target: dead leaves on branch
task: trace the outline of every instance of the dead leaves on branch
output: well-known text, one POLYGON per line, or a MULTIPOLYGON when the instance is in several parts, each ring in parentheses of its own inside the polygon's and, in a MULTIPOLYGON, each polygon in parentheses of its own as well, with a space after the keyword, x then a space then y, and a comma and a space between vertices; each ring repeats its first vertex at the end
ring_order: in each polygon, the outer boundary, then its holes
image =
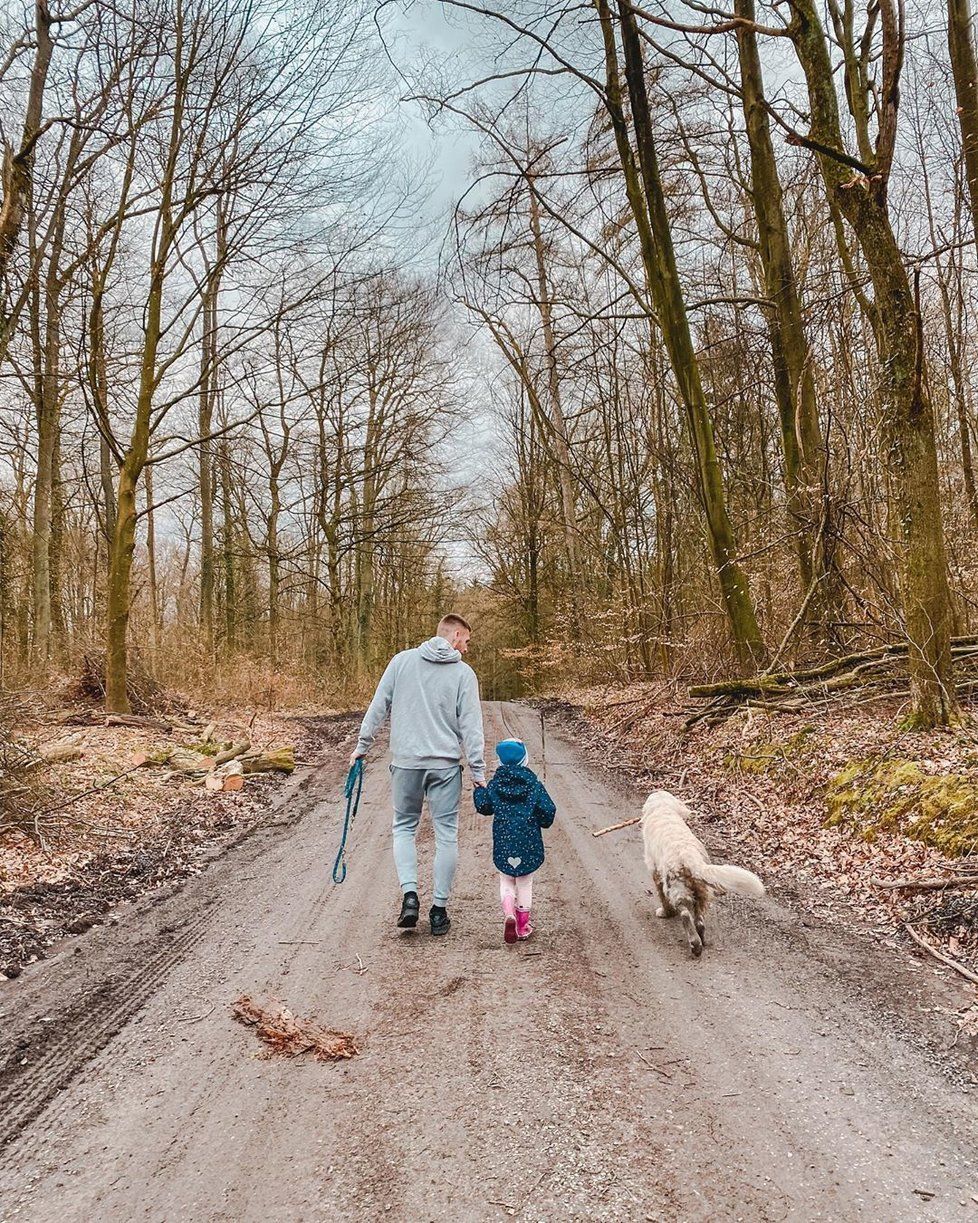
POLYGON ((257 1035, 269 1048, 262 1056, 270 1057, 277 1054, 291 1058, 306 1053, 311 1053, 318 1061, 337 1061, 346 1060, 358 1055, 359 1051, 351 1034, 325 1028, 313 1021, 296 1018, 286 1007, 280 1006, 274 1010, 263 1008, 247 995, 241 995, 232 1006, 233 1017, 239 1022, 254 1029, 257 1035))

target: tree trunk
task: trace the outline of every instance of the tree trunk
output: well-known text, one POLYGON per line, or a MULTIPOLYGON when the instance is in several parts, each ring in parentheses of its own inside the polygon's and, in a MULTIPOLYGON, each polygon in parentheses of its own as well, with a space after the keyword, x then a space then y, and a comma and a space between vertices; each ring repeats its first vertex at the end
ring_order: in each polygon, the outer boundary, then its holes
POLYGON ((236 580, 234 547, 235 537, 230 460, 228 440, 225 436, 219 443, 218 462, 221 492, 223 538, 222 543, 222 555, 224 586, 225 649, 229 655, 235 649, 237 635, 236 580))
MULTIPOLYGON (((35 56, 30 78, 26 111, 20 147, 16 154, 10 146, 5 147, 2 169, 2 202, 0 206, 0 282, 6 282, 8 268, 21 232, 24 214, 32 193, 35 146, 41 127, 44 93, 53 50, 50 28, 52 21, 46 0, 38 0, 35 4, 35 56)), ((0 359, 5 355, 13 321, 0 306, 0 359)))
POLYGON ((130 581, 136 536, 136 465, 127 459, 119 473, 114 530, 110 546, 107 588, 106 693, 106 711, 126 714, 131 712, 127 689, 127 636, 130 611, 130 581))
MULTIPOLYGON (((918 728, 948 724, 957 713, 951 657, 952 610, 944 536, 933 410, 927 391, 921 317, 888 213, 887 183, 896 125, 895 82, 892 95, 884 99, 879 152, 873 177, 858 173, 835 157, 817 154, 827 194, 851 225, 867 265, 873 287, 886 460, 891 498, 891 518, 896 528, 903 611, 908 640, 912 709, 908 722, 918 728)), ((830 59, 818 12, 812 0, 792 0, 792 20, 789 30, 807 81, 811 116, 811 139, 826 148, 843 149, 842 131, 830 59)), ((892 63, 903 48, 884 46, 884 57, 892 63)))
POLYGON ((973 225, 973 237, 978 242, 978 65, 975 51, 970 0, 947 0, 948 16, 948 45, 962 140, 962 150, 973 225))
POLYGON ((145 469, 146 533, 146 538, 148 573, 148 589, 150 608, 150 627, 149 642, 150 664, 149 669, 151 674, 156 675, 159 640, 159 629, 160 623, 155 544, 155 518, 153 480, 153 467, 149 464, 145 469))
POLYGON ((756 34, 751 23, 755 22, 755 0, 735 0, 734 10, 746 23, 737 27, 742 101, 751 162, 751 198, 756 220, 765 291, 770 304, 766 309, 772 350, 776 397, 779 411, 787 508, 794 536, 803 596, 814 588, 809 604, 809 621, 813 635, 824 644, 839 645, 829 622, 841 619, 842 585, 829 541, 834 536, 825 445, 820 424, 810 348, 803 321, 802 307, 792 262, 782 191, 771 135, 756 34))
POLYGON ((577 525, 568 428, 563 412, 550 289, 534 176, 528 173, 527 180, 530 187, 530 221, 537 273, 538 305, 543 333, 547 373, 547 397, 550 417, 549 428, 545 429, 545 444, 552 453, 556 462, 571 605, 572 628, 576 638, 580 631, 580 596, 576 537, 577 525))
POLYGON ((33 528, 33 654, 42 665, 50 658, 52 641, 52 596, 53 573, 51 563, 52 516, 54 502, 60 417, 60 259, 64 226, 61 220, 55 228, 43 286, 44 324, 42 340, 40 319, 41 301, 37 294, 32 308, 36 370, 35 382, 37 435, 37 460, 34 494, 33 528))
POLYGON ((638 152, 637 163, 632 151, 621 96, 617 51, 608 0, 596 0, 604 38, 607 75, 606 103, 615 133, 631 209, 637 225, 646 275, 676 383, 685 409, 696 461, 697 489, 704 512, 714 564, 739 661, 744 668, 760 666, 766 655, 746 576, 738 562, 736 542, 727 509, 723 474, 716 451, 711 416, 703 389, 698 362, 692 340, 672 242, 670 224, 664 198, 646 88, 641 43, 633 11, 626 0, 619 0, 619 13, 625 60, 625 73, 638 152))
POLYGON ((217 386, 216 368, 218 363, 217 330, 220 283, 226 256, 226 233, 224 211, 218 207, 215 260, 208 272, 204 290, 198 405, 198 431, 201 440, 198 449, 198 476, 201 511, 200 578, 200 601, 199 618, 207 657, 212 659, 214 648, 214 593, 216 568, 214 538, 214 476, 212 432, 217 386))
POLYGON ((273 666, 278 662, 280 610, 279 601, 281 559, 279 549, 278 523, 281 507, 278 472, 273 466, 273 471, 269 478, 270 494, 270 507, 266 522, 267 526, 268 590, 269 642, 270 660, 273 666))

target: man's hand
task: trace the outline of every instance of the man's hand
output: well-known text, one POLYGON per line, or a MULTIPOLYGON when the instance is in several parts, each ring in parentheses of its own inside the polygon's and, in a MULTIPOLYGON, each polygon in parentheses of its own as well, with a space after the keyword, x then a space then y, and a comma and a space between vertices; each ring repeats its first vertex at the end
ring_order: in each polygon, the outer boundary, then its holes
POLYGON ((351 767, 354 765, 357 760, 365 757, 366 753, 361 752, 359 749, 354 749, 349 759, 349 763, 351 767))

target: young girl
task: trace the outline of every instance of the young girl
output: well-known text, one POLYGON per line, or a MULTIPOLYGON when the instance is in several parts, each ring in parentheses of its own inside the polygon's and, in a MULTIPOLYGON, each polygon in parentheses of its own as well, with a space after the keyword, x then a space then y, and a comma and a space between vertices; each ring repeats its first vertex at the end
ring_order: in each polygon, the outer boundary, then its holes
POLYGON ((517 740, 503 740, 495 747, 500 766, 487 786, 474 789, 474 804, 479 813, 493 816, 493 862, 499 872, 501 901, 504 917, 504 939, 508 945, 529 937, 534 932, 530 920, 533 875, 545 860, 541 829, 552 825, 556 812, 555 804, 538 778, 527 766, 528 757, 525 744, 517 740))

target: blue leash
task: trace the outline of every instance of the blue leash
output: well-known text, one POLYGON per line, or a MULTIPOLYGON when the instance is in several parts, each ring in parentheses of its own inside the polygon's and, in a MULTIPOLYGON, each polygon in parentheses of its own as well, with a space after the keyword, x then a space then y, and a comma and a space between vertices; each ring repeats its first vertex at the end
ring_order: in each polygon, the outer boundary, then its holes
POLYGON ((348 773, 345 785, 346 811, 339 849, 332 870, 332 877, 334 884, 340 884, 345 880, 347 872, 345 857, 346 843, 355 821, 360 801, 363 782, 363 758, 358 758, 352 765, 348 773))

